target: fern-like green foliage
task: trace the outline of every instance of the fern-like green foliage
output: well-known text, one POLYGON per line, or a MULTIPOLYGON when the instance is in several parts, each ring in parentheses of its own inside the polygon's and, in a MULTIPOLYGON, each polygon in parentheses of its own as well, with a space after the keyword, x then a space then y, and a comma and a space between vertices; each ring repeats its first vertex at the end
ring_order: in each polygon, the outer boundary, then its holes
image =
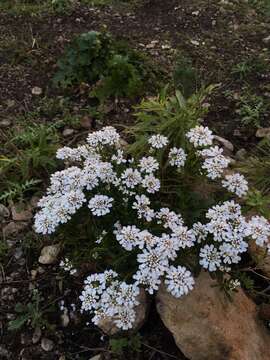
POLYGON ((91 31, 83 34, 76 37, 67 48, 63 56, 58 62, 58 70, 53 80, 55 84, 63 88, 67 88, 85 82, 93 86, 93 90, 90 95, 98 97, 101 100, 111 96, 136 96, 142 89, 142 83, 145 76, 145 72, 142 59, 138 61, 140 57, 136 55, 135 51, 130 50, 128 46, 124 47, 113 39, 108 33, 91 31))
POLYGON ((58 136, 56 130, 53 126, 39 125, 25 126, 24 131, 17 133, 11 132, 10 140, 5 143, 5 154, 0 157, 0 189, 1 195, 0 200, 6 201, 23 196, 25 192, 35 188, 41 176, 47 174, 56 168, 55 152, 56 152, 58 145, 58 136))

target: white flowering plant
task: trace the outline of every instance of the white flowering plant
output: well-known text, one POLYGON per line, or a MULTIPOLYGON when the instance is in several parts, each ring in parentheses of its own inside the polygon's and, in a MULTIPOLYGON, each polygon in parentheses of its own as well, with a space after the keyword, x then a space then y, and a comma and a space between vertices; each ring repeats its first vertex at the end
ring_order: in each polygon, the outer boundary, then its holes
POLYGON ((248 240, 252 239, 260 246, 268 246, 268 238, 270 234, 270 226, 267 220, 260 216, 254 216, 247 220, 236 198, 245 196, 248 190, 247 180, 240 174, 225 174, 231 160, 225 156, 222 149, 215 145, 212 131, 201 125, 195 125, 184 134, 185 147, 176 146, 170 147, 170 139, 162 134, 154 134, 147 139, 148 151, 140 157, 131 157, 122 142, 120 135, 115 128, 108 126, 88 135, 86 143, 75 148, 65 147, 58 150, 57 158, 65 161, 67 168, 51 175, 51 183, 46 194, 39 202, 40 210, 35 217, 35 229, 39 234, 54 234, 63 240, 69 258, 61 262, 61 267, 73 274, 80 263, 72 264, 72 256, 79 253, 83 254, 84 261, 91 263, 99 272, 90 275, 86 278, 80 299, 82 303, 82 310, 93 312, 92 322, 99 324, 102 319, 109 317, 113 319, 116 326, 125 330, 131 329, 135 321, 139 295, 142 288, 151 294, 157 291, 162 281, 173 296, 178 297, 188 294, 196 283, 193 275, 202 268, 212 273, 227 273, 241 261, 242 254, 246 252, 248 247, 248 240), (208 197, 202 196, 193 188, 198 182, 202 184, 212 184, 212 192, 208 197))

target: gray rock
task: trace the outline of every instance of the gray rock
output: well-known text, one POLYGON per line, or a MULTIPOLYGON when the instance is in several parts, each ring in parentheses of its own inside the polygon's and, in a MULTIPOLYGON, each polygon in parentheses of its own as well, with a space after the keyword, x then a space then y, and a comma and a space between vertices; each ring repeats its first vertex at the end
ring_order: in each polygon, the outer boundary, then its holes
POLYGON ((45 246, 41 251, 41 253, 39 259, 38 258, 39 263, 43 264, 44 265, 49 265, 55 263, 60 252, 60 245, 58 244, 53 245, 45 246))
POLYGON ((256 264, 257 268, 261 270, 267 277, 270 277, 270 254, 268 251, 266 246, 264 247, 258 246, 253 240, 249 242, 249 252, 251 256, 256 264))
POLYGON ((61 323, 63 327, 67 327, 69 325, 70 321, 70 319, 67 313, 63 313, 61 316, 61 323))
POLYGON ((62 133, 63 136, 66 137, 73 135, 75 131, 76 130, 72 129, 66 128, 68 129, 64 129, 64 131, 62 133))
POLYGON ((22 248, 19 247, 15 249, 13 256, 14 256, 16 260, 18 260, 23 256, 23 252, 22 248))
POLYGON ((0 204, 0 222, 6 219, 10 216, 10 212, 8 208, 2 204, 0 204))
POLYGON ((7 119, 4 119, 0 121, 0 128, 6 128, 10 127, 12 123, 11 124, 11 120, 7 119))
POLYGON ((270 35, 264 38, 263 39, 262 41, 266 44, 270 44, 270 35))
POLYGON ((34 331, 32 338, 32 342, 33 344, 37 344, 40 340, 42 333, 40 328, 38 326, 34 331))
POLYGON ((41 343, 41 347, 44 351, 49 352, 53 350, 54 345, 53 341, 47 338, 42 338, 41 343))
POLYGON ((14 236, 16 235, 23 230, 28 226, 28 223, 24 222, 16 222, 12 221, 3 228, 3 232, 5 237, 14 236))
POLYGON ((96 355, 95 356, 90 358, 89 360, 102 360, 102 355, 100 354, 96 355))
POLYGON ((34 87, 33 87, 31 91, 33 95, 34 95, 38 96, 42 94, 42 89, 40 87, 36 86, 34 87))
POLYGON ((235 157, 237 160, 242 161, 246 159, 247 155, 247 151, 243 148, 240 149, 236 152, 235 157))
POLYGON ((260 138, 269 137, 270 137, 270 128, 259 128, 256 132, 256 137, 260 138))
POLYGON ((30 208, 22 204, 16 204, 11 206, 12 219, 16 221, 26 221, 31 220, 32 216, 32 213, 30 208))
POLYGON ((0 345, 0 358, 10 358, 11 356, 11 354, 4 346, 0 345))
POLYGON ((216 135, 214 135, 214 138, 224 149, 230 151, 228 152, 232 152, 234 151, 234 147, 232 143, 229 141, 228 140, 216 135))

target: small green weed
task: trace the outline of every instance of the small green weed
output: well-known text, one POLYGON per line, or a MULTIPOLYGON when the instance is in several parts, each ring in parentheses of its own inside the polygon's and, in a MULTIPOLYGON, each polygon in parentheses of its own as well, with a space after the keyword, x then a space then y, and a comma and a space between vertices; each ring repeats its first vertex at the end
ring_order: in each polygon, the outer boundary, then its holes
POLYGON ((47 310, 41 308, 41 303, 43 299, 38 291, 39 290, 33 290, 32 297, 32 301, 25 305, 21 303, 17 303, 15 306, 15 311, 17 314, 17 318, 9 322, 8 330, 15 331, 20 329, 26 325, 31 325, 32 328, 42 327, 47 325, 47 321, 45 320, 44 315, 47 310))
POLYGON ((186 143, 185 139, 185 135, 187 131, 198 123, 198 119, 204 116, 207 112, 207 108, 203 106, 203 101, 205 100, 206 96, 210 94, 214 87, 210 86, 207 88, 203 89, 186 100, 180 91, 176 90, 174 95, 168 95, 168 87, 167 87, 161 91, 158 97, 145 100, 142 101, 140 105, 136 107, 136 114, 135 112, 136 121, 135 125, 130 128, 126 129, 127 133, 135 138, 133 144, 129 147, 129 151, 136 156, 140 156, 145 153, 148 146, 147 139, 150 134, 156 134, 160 133, 168 137, 171 146, 180 146, 184 148, 186 143))
POLYGON ((241 121, 244 126, 251 126, 255 128, 257 128, 261 127, 262 119, 266 110, 266 106, 262 97, 254 94, 247 93, 240 97, 240 98, 238 102, 237 103, 237 108, 236 112, 240 117, 241 121))
POLYGON ((255 211, 263 216, 267 218, 269 218, 270 214, 270 195, 263 193, 257 189, 253 189, 248 192, 246 199, 246 206, 252 211, 256 210, 255 211))
POLYGON ((11 135, 5 146, 5 154, 0 157, 0 167, 1 179, 0 183, 1 195, 1 200, 7 201, 16 198, 22 198, 24 194, 28 191, 35 189, 37 185, 40 181, 40 177, 50 171, 56 168, 55 153, 58 145, 58 136, 54 126, 36 125, 32 125, 27 127, 20 133, 11 132, 11 135))
POLYGON ((237 64, 233 66, 232 71, 232 75, 236 78, 240 80, 242 80, 246 79, 248 75, 252 72, 252 68, 251 64, 248 63, 250 62, 244 61, 243 62, 237 63, 237 64))
POLYGON ((132 336, 128 338, 128 337, 114 339, 110 339, 109 343, 110 349, 113 353, 121 355, 123 355, 124 352, 128 350, 129 353, 135 352, 136 353, 140 352, 142 344, 141 345, 142 338, 140 334, 136 334, 132 336))
POLYGON ((173 75, 173 77, 174 85, 176 89, 180 89, 184 96, 187 97, 191 96, 196 90, 197 80, 196 70, 192 65, 192 63, 190 59, 180 54, 179 54, 176 59, 173 75))
POLYGON ((35 179, 31 179, 26 181, 24 182, 26 183, 21 183, 9 181, 7 181, 6 186, 7 189, 0 195, 0 202, 4 202, 7 203, 12 200, 18 199, 18 200, 22 201, 23 198, 28 191, 32 191, 36 189, 37 189, 37 185, 41 183, 41 180, 35 179))

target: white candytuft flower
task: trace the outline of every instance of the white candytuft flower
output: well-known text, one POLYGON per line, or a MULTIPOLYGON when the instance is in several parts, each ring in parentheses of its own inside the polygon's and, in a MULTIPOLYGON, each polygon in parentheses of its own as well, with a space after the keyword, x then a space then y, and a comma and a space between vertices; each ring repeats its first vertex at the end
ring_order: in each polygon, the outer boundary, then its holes
POLYGON ((247 236, 251 236, 251 238, 255 240, 256 244, 263 247, 264 245, 268 245, 269 244, 270 232, 270 225, 268 221, 262 216, 253 216, 249 222, 248 223, 246 233, 247 236))
POLYGON ((125 250, 130 251, 136 246, 140 246, 140 239, 139 237, 140 231, 136 226, 132 225, 133 226, 122 226, 120 230, 116 232, 116 238, 117 240, 125 250))
POLYGON ((137 201, 133 202, 132 208, 137 210, 138 217, 139 219, 143 218, 147 221, 149 222, 152 221, 155 216, 154 210, 153 210, 149 207, 150 203, 150 201, 148 197, 144 195, 137 195, 136 194, 135 199, 137 201))
POLYGON ((64 258, 66 259, 60 261, 59 266, 65 271, 70 273, 70 275, 73 275, 77 273, 77 271, 73 266, 69 259, 68 258, 64 258))
POLYGON ((202 166, 203 169, 206 170, 207 175, 206 176, 213 180, 214 180, 221 177, 223 173, 224 169, 226 169, 230 163, 230 159, 229 159, 222 155, 218 155, 220 156, 206 158, 203 163, 202 166))
POLYGON ((207 149, 200 150, 196 153, 199 153, 197 154, 205 158, 210 157, 214 157, 219 156, 223 154, 223 149, 217 146, 213 146, 207 149))
POLYGON ((209 245, 205 245, 200 251, 200 258, 201 258, 199 262, 202 267, 209 270, 210 272, 218 270, 221 264, 221 259, 220 254, 213 244, 209 245))
POLYGON ((124 158, 124 154, 123 150, 119 149, 118 148, 116 154, 112 155, 111 160, 111 161, 115 161, 117 163, 115 164, 121 165, 119 164, 124 164, 128 161, 124 158))
POLYGON ((154 176, 150 174, 151 175, 146 175, 142 181, 142 186, 146 189, 148 193, 153 193, 157 192, 160 188, 160 180, 155 177, 154 176))
POLYGON ((238 173, 236 173, 234 174, 225 176, 225 180, 222 181, 222 186, 226 188, 231 192, 236 194, 237 196, 242 197, 246 195, 248 191, 248 183, 244 177, 244 176, 238 173))
POLYGON ((156 171, 159 167, 159 165, 156 159, 151 156, 147 156, 149 157, 143 157, 139 162, 139 166, 142 172, 145 172, 150 174, 156 171))
POLYGON ((198 223, 194 223, 192 229, 194 234, 196 238, 197 243, 201 243, 202 241, 206 240, 208 233, 208 231, 207 226, 204 225, 199 222, 198 223))
POLYGON ((102 130, 89 134, 87 138, 87 142, 90 146, 94 148, 101 147, 101 149, 105 145, 114 146, 118 146, 119 144, 120 136, 117 132, 115 128, 111 126, 107 126, 102 129, 102 130))
POLYGON ((93 214, 94 215, 99 216, 103 216, 109 213, 110 213, 112 205, 113 199, 105 195, 96 195, 91 199, 90 200, 88 206, 91 210, 93 214))
POLYGON ((127 188, 131 188, 132 189, 137 185, 141 183, 142 179, 141 175, 139 171, 135 169, 129 168, 123 172, 121 176, 122 182, 127 188))
POLYGON ((192 290, 195 283, 194 279, 192 276, 190 271, 189 271, 184 267, 180 266, 176 267, 174 266, 170 266, 166 271, 165 284, 167 285, 167 289, 171 294, 177 298, 178 298, 189 293, 190 290, 192 290))
POLYGON ((183 225, 183 220, 181 216, 172 211, 171 212, 169 208, 162 208, 156 213, 157 223, 160 224, 162 223, 164 228, 169 228, 172 230, 176 227, 182 225, 183 225))
POLYGON ((212 132, 208 127, 204 127, 200 125, 199 125, 191 129, 190 129, 190 130, 186 135, 190 142, 190 144, 191 142, 195 148, 200 147, 212 145, 213 141, 213 137, 214 139, 212 132))
POLYGON ((156 149, 160 149, 164 147, 168 144, 168 138, 162 135, 158 134, 157 135, 153 135, 149 138, 148 142, 151 146, 151 147, 156 149))
POLYGON ((185 152, 182 148, 177 148, 175 147, 170 150, 168 158, 169 159, 169 163, 171 166, 175 166, 179 168, 184 166, 187 156, 185 152))
POLYGON ((102 274, 93 274, 86 279, 84 288, 80 297, 82 303, 81 307, 82 311, 90 311, 94 312, 94 316, 91 321, 95 324, 98 325, 101 320, 110 317, 118 328, 125 330, 131 329, 136 318, 135 308, 139 304, 137 300, 140 291, 136 284, 127 285, 127 283, 116 280, 118 274, 110 270, 111 271, 106 271, 102 274))

